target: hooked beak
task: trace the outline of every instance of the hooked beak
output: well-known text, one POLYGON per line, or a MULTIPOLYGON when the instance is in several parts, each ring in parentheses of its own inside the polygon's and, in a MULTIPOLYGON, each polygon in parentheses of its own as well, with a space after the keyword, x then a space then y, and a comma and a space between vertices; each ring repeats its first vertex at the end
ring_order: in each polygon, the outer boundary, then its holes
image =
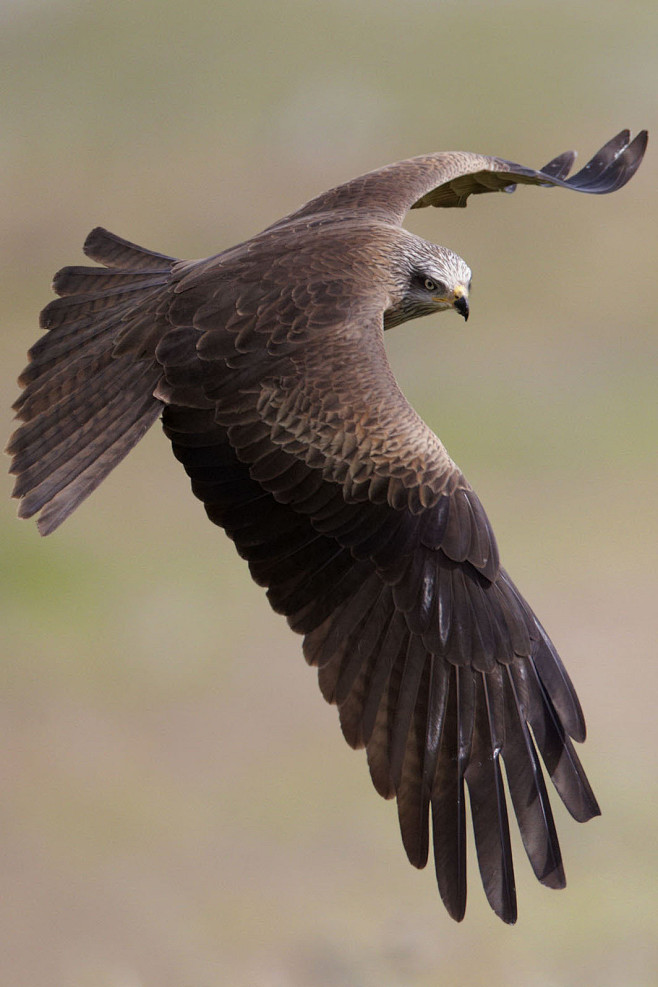
POLYGON ((454 308, 459 314, 463 316, 464 320, 468 320, 469 313, 468 294, 467 289, 461 286, 456 286, 452 303, 454 308))
POLYGON ((468 320, 469 312, 469 307, 467 298, 464 295, 455 299, 453 306, 458 313, 464 317, 465 321, 468 320))
POLYGON ((456 286, 452 294, 444 296, 432 296, 432 300, 443 308, 451 306, 467 321, 469 314, 468 291, 468 287, 460 284, 456 286))

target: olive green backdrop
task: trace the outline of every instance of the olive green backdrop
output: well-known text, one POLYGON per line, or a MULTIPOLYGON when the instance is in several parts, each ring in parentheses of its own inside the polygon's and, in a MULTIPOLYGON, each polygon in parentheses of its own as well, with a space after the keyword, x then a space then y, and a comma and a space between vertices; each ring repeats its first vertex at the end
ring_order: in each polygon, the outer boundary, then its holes
MULTIPOLYGON (((505 564, 554 637, 582 698, 590 731, 583 757, 603 809, 602 818, 580 827, 555 804, 570 886, 561 893, 538 886, 516 841, 519 924, 507 929, 487 909, 472 853, 466 922, 453 925, 438 899, 431 867, 418 874, 404 860, 394 809, 371 790, 364 755, 349 750, 301 655, 300 642, 270 610, 225 536, 206 521, 157 426, 100 490, 51 539, 40 539, 32 522, 17 523, 7 478, 0 510, 1 579, 0 866, 0 982, 15 987, 397 987, 401 985, 647 985, 657 983, 656 796, 657 698, 656 447, 656 139, 631 185, 607 199, 536 189, 472 200, 467 210, 413 214, 408 227, 461 253, 474 270, 469 325, 450 314, 394 330, 389 356, 409 398, 441 437, 479 492, 497 531, 505 564)), ((5 0, 0 5, 1 298, 0 385, 7 410, 56 268, 81 262, 83 237, 97 223, 162 252, 200 257, 243 239, 321 190, 381 164, 428 150, 468 148, 538 166, 570 146, 586 157, 622 127, 657 129, 658 7, 650 0, 455 2, 350 0, 207 2, 5 0)))

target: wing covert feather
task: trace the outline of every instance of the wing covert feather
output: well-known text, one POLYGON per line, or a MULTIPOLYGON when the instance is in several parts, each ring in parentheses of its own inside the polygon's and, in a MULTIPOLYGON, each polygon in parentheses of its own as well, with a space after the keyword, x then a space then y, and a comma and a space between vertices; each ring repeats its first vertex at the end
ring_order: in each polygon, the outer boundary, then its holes
POLYGON ((565 152, 537 171, 501 158, 461 151, 441 152, 419 156, 392 164, 365 174, 318 196, 276 226, 304 217, 325 213, 340 213, 344 211, 366 211, 372 216, 400 224, 410 209, 428 206, 443 207, 465 207, 470 195, 498 191, 513 191, 517 184, 556 186, 591 194, 606 194, 617 190, 629 181, 641 163, 647 144, 647 131, 640 131, 632 141, 629 131, 623 130, 603 146, 573 178, 566 178, 575 157, 575 152, 565 152))
POLYGON ((304 656, 317 670, 322 695, 337 706, 344 736, 352 747, 365 747, 373 785, 384 798, 396 797, 403 845, 412 864, 424 867, 432 841, 438 889, 451 916, 462 919, 466 904, 466 791, 468 787, 479 869, 488 901, 504 922, 515 922, 517 912, 505 790, 509 793, 530 864, 542 884, 563 887, 564 872, 541 763, 573 817, 583 822, 600 811, 571 741, 585 739, 585 724, 577 697, 553 643, 501 565, 493 532, 480 501, 439 440, 405 400, 390 369, 383 345, 384 314, 396 294, 383 276, 392 257, 377 253, 410 208, 464 206, 469 196, 531 183, 602 195, 623 186, 637 170, 646 146, 646 133, 619 133, 570 179, 574 153, 560 154, 538 172, 499 158, 461 152, 431 154, 390 165, 323 194, 248 242, 203 261, 180 262, 96 229, 84 249, 105 268, 65 267, 54 279, 59 297, 41 313, 48 335, 34 346, 16 407, 22 422, 11 444, 23 516, 42 510, 42 531, 54 529, 134 445, 163 408, 163 427, 211 521, 223 527, 276 611, 304 638, 304 656))
MULTIPOLYGON (((507 922, 515 921, 516 905, 501 760, 506 765, 512 802, 531 864, 540 880, 558 888, 563 882, 560 854, 532 730, 548 770, 572 813, 582 819, 598 811, 555 705, 565 685, 564 670, 550 671, 553 656, 532 614, 502 568, 493 583, 469 563, 450 561, 438 546, 422 544, 422 525, 405 548, 407 563, 385 571, 373 558, 358 558, 340 536, 349 534, 341 485, 323 479, 322 525, 290 498, 281 500, 252 476, 250 465, 241 460, 211 408, 205 411, 168 407, 164 413, 165 428, 210 516, 224 527, 260 584, 266 587, 271 604, 303 635, 306 659, 317 666, 323 696, 338 706, 343 734, 353 747, 365 746, 373 784, 383 797, 396 797, 403 843, 411 863, 424 867, 431 837, 439 888, 448 910, 457 920, 464 915, 466 887, 465 786, 469 786, 479 862, 485 889, 494 910, 507 922), (331 528, 332 506, 338 523, 331 528), (441 634, 428 631, 442 625, 441 634)), ((390 506, 360 504, 350 505, 357 512, 368 508, 399 516, 390 506)))

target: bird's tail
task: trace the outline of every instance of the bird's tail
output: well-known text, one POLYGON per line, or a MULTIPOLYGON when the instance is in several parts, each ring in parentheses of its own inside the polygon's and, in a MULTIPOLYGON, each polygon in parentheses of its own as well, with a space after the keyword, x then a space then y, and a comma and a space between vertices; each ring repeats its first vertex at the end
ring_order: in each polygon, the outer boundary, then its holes
POLYGON ((18 382, 25 388, 13 407, 21 423, 10 440, 7 451, 13 457, 11 470, 17 477, 13 495, 20 499, 19 517, 28 518, 41 511, 38 527, 43 535, 51 533, 89 495, 134 446, 158 417, 163 404, 152 395, 161 373, 153 357, 155 346, 149 344, 149 337, 163 334, 157 325, 157 300, 169 278, 175 259, 143 249, 100 228, 92 230, 84 245, 85 254, 104 267, 65 267, 54 277, 53 288, 59 296, 42 311, 39 322, 46 332, 29 351, 29 362, 18 382), (142 351, 114 352, 118 337, 134 327, 146 342, 142 351))

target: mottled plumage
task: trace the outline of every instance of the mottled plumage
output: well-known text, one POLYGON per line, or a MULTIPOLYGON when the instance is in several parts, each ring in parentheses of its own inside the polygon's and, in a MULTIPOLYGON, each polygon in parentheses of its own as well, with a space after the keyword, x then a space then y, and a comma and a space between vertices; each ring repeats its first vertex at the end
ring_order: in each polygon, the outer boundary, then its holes
POLYGON ((225 529, 274 608, 301 634, 307 660, 318 667, 322 695, 338 706, 344 736, 353 747, 365 746, 374 786, 385 798, 396 796, 404 849, 414 866, 424 867, 432 841, 439 891, 452 917, 462 919, 466 905, 466 791, 468 787, 480 873, 490 905, 505 922, 516 920, 516 903, 505 792, 507 787, 532 868, 542 884, 563 887, 564 873, 540 760, 572 815, 582 822, 600 811, 571 742, 585 740, 585 724, 577 696, 552 643, 499 561, 495 537, 478 498, 439 440, 404 399, 385 357, 383 331, 411 318, 452 307, 467 318, 470 269, 450 250, 425 243, 399 226, 410 207, 466 205, 467 196, 531 183, 604 194, 625 185, 640 164, 646 144, 645 131, 631 141, 624 130, 569 180, 574 154, 563 154, 538 171, 479 154, 441 152, 387 166, 328 191, 248 241, 205 260, 186 262, 148 251, 98 228, 85 241, 85 253, 103 267, 66 267, 53 280, 58 296, 41 313, 45 335, 32 347, 16 409, 20 424, 9 445, 22 518, 38 514, 41 533, 51 533, 120 461, 158 417, 211 520, 225 529))

